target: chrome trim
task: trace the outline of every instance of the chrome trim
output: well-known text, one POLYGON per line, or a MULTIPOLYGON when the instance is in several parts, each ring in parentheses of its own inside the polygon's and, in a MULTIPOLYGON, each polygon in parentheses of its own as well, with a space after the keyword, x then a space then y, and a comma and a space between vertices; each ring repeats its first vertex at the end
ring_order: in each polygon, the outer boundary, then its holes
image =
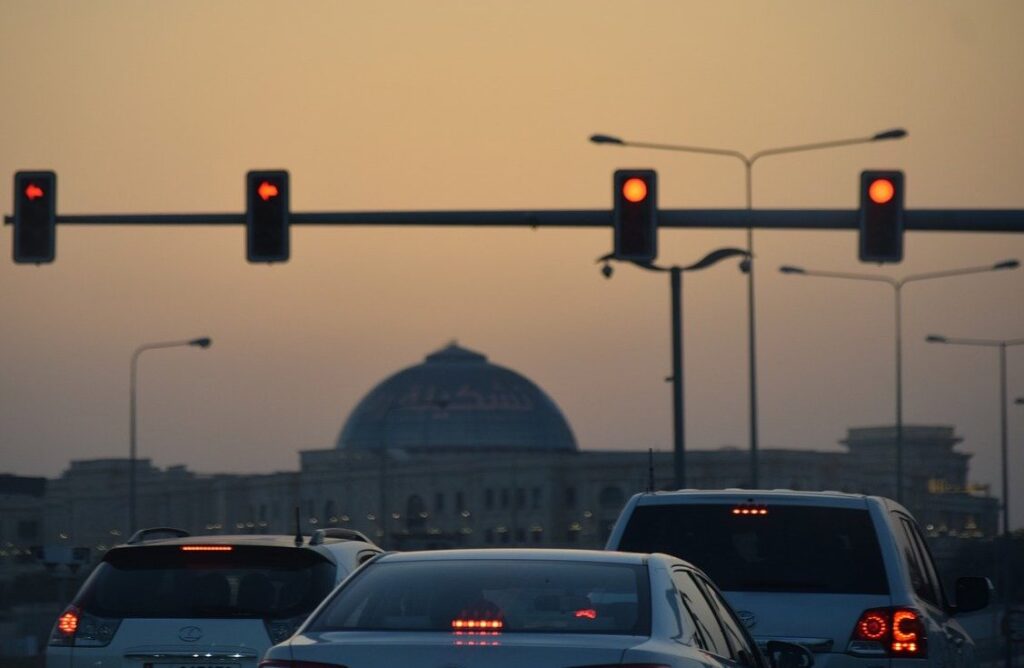
POLYGON ((136 651, 126 652, 123 656, 127 659, 186 659, 223 661, 228 660, 236 661, 242 659, 259 659, 259 653, 253 650, 241 649, 237 650, 199 651, 136 651))
POLYGON ((834 643, 833 638, 787 637, 775 636, 771 637, 758 637, 754 639, 760 648, 764 649, 768 641, 772 640, 798 644, 803 646, 813 653, 826 653, 832 650, 834 643))

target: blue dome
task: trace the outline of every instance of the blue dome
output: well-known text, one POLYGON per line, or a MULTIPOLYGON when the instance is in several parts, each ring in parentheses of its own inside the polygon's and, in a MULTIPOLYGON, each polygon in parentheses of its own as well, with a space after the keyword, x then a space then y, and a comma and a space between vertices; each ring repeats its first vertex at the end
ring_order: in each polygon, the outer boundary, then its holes
POLYGON ((488 362, 486 356, 453 344, 428 356, 423 363, 402 370, 381 382, 357 405, 348 418, 338 439, 337 448, 351 450, 403 449, 413 451, 465 451, 510 450, 577 451, 577 446, 569 425, 556 404, 537 385, 518 373, 488 362))

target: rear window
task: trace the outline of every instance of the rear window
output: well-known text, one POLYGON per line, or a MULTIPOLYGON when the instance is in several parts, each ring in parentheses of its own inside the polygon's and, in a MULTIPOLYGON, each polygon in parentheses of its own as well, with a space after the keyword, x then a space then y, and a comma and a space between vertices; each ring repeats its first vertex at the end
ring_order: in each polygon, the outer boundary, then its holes
POLYGON ((547 561, 502 560, 498 559, 376 563, 351 579, 312 622, 307 631, 368 630, 378 631, 403 631, 572 633, 650 635, 649 587, 645 565, 547 561))
POLYGON ((92 574, 75 601, 76 605, 97 616, 119 618, 289 618, 307 614, 333 589, 335 566, 319 555, 309 550, 255 546, 234 546, 230 552, 185 552, 178 545, 113 549, 92 574))
POLYGON ((629 520, 618 550, 668 553, 693 563, 706 572, 723 591, 735 591, 884 594, 889 592, 878 541, 868 511, 861 509, 782 505, 767 506, 767 514, 738 515, 733 513, 734 504, 638 505, 629 520))

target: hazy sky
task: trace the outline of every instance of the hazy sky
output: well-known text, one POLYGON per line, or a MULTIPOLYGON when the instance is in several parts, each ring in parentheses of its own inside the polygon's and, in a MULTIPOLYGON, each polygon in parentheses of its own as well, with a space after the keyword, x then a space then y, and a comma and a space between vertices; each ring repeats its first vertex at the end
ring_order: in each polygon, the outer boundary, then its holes
MULTIPOLYGON (((58 172, 60 213, 242 211, 244 172, 257 167, 290 169, 293 210, 601 208, 611 205, 611 173, 620 166, 657 168, 665 208, 742 207, 744 174, 738 160, 595 146, 586 141, 591 132, 743 151, 864 135, 899 125, 911 132, 907 140, 764 159, 754 169, 754 204, 766 208, 854 208, 862 168, 905 169, 908 208, 1024 208, 1024 2, 593 2, 52 2, 0 0, 0 173, 8 185, 18 169, 54 169, 58 172)), ((623 265, 606 281, 593 260, 610 249, 611 230, 292 228, 292 261, 269 267, 245 262, 243 228, 59 227, 56 263, 46 267, 13 265, 9 226, 0 238, 0 473, 57 476, 72 459, 127 456, 129 358, 140 343, 209 335, 212 348, 149 351, 140 365, 139 452, 161 466, 182 463, 199 472, 295 470, 298 450, 331 447, 349 411, 375 383, 454 339, 535 380, 562 406, 583 448, 671 448, 668 278, 623 265)), ((761 447, 834 449, 848 427, 894 423, 893 292, 884 285, 781 276, 779 264, 900 276, 1024 257, 1023 235, 909 233, 902 265, 881 268, 857 263, 855 232, 756 232, 761 447)), ((925 344, 926 333, 985 338, 1024 338, 1023 270, 909 285, 904 299, 905 423, 954 425, 972 459, 972 478, 1000 486, 997 351, 925 344)), ((687 277, 684 285, 688 444, 694 448, 748 445, 746 283, 732 262, 687 277)), ((690 263, 718 246, 744 244, 743 232, 668 230, 661 233, 661 261, 690 263)), ((1012 484, 1024 489, 1024 406, 1009 406, 1012 484)), ((1024 396, 1024 346, 1009 352, 1009 397, 1024 396)), ((1024 525, 1024 493, 1015 495, 1012 524, 1024 525)))

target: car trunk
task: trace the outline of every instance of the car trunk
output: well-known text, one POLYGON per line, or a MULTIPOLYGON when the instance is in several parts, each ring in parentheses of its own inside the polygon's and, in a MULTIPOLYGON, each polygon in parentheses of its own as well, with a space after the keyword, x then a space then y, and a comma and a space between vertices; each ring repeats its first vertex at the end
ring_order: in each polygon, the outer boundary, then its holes
POLYGON ((465 668, 485 667, 490 668, 563 668, 567 666, 607 665, 619 663, 625 651, 647 640, 643 637, 622 635, 534 633, 496 634, 461 634, 442 632, 395 633, 350 631, 346 632, 326 632, 296 636, 290 641, 293 659, 366 668, 391 668, 414 665, 420 668, 444 668, 455 665, 465 668))

